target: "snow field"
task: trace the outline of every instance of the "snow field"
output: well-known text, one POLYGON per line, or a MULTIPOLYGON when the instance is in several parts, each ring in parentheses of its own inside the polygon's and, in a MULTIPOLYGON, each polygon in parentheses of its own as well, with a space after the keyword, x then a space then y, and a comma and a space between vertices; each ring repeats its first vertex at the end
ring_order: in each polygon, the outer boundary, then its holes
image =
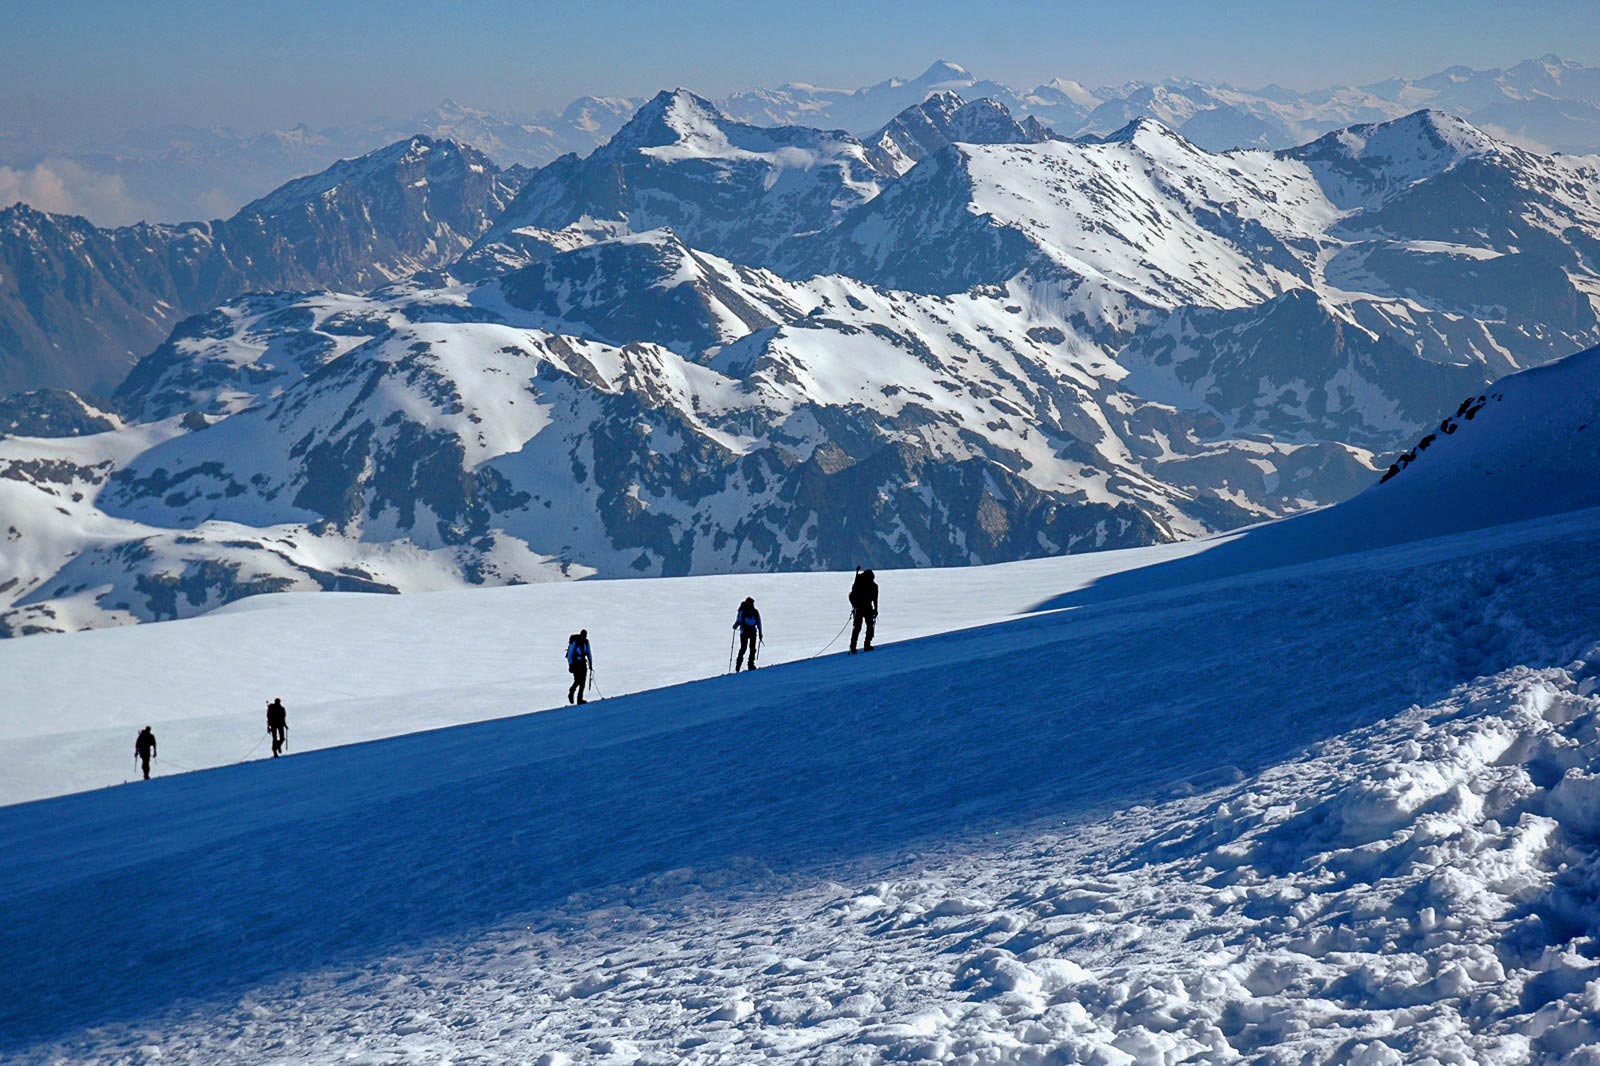
MULTIPOLYGON (((568 635, 582 627, 590 631, 600 695, 612 697, 716 675, 726 670, 734 611, 746 594, 756 597, 767 635, 759 660, 766 667, 848 649, 849 573, 794 573, 616 581, 556 582, 515 587, 383 595, 298 593, 253 597, 194 619, 0 642, 0 671, 9 681, 0 698, 0 738, 12 754, 12 766, 0 779, 0 805, 129 782, 133 737, 142 725, 153 724, 160 744, 158 775, 237 762, 264 732, 264 703, 281 696, 289 709, 291 753, 561 706, 570 680, 563 657, 568 635)), ((887 643, 998 621, 1024 613, 1048 593, 1077 588, 1109 573, 1212 548, 1227 539, 981 567, 881 572, 880 642, 887 643)), ((249 757, 271 757, 263 743, 249 757)))
POLYGON ((162 1057, 286 1061, 711 1061, 737 1058, 837 1062, 940 1058, 951 1061, 1522 1061, 1588 1042, 1592 898, 1590 742, 1596 739, 1600 512, 1591 511, 1067 611, 597 704, 0 810, 10 862, 0 870, 0 959, 0 1048, 22 1062, 162 1057))
POLYGON ((1600 741, 1600 644, 1565 668, 1506 670, 1233 786, 946 857, 912 853, 891 859, 872 881, 850 876, 754 895, 728 889, 761 869, 677 870, 619 890, 576 894, 531 926, 296 979, 246 995, 218 1025, 205 1016, 168 1034, 162 1049, 201 1060, 266 1054, 277 1061, 429 1062, 445 1058, 561 1062, 659 1062, 720 1060, 1173 1063, 1186 1061, 1517 1062, 1600 1055, 1600 969, 1594 965, 1595 899, 1600 893, 1592 748, 1600 741))

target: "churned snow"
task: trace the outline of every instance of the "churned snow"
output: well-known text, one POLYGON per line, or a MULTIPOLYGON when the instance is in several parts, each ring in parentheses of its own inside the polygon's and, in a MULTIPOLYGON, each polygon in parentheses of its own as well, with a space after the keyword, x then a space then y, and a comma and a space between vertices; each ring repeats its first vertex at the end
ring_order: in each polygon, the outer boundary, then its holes
MULTIPOLYGON (((1007 623, 554 711, 0 809, 9 860, 0 877, 9 920, 0 931, 0 1032, 14 1061, 173 1058, 659 1062, 758 1057, 797 1062, 948 1061, 1526 1061, 1594 1043, 1593 900, 1600 889, 1592 832, 1600 673, 1600 512, 1590 511, 1196 584, 1185 581, 1007 623)), ((640 598, 621 625, 682 648, 680 603, 640 598)), ((309 640, 375 647, 397 636, 349 616, 309 640)), ((368 705, 449 703, 418 660, 411 684, 368 705)), ((283 610, 267 605, 182 624, 190 631, 283 610)), ((82 635, 102 639, 179 629, 161 625, 82 635)), ((773 624, 787 615, 782 595, 763 594, 773 624)), ((162 750, 177 755, 185 734, 168 729, 162 750)), ((64 648, 75 636, 12 642, 64 648)), ((886 623, 898 578, 884 574, 886 623)), ((1039 563, 1028 591, 1052 588, 1039 563)))

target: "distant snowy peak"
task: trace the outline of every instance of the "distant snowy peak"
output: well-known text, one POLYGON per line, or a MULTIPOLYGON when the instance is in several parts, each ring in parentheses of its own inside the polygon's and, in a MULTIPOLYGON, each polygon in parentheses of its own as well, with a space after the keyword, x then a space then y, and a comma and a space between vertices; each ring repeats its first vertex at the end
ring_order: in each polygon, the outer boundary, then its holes
POLYGON ((605 97, 585 96, 577 99, 563 109, 559 116, 560 121, 573 129, 602 139, 615 131, 636 111, 639 105, 638 101, 622 97, 605 97))
POLYGON ((914 82, 935 86, 971 84, 975 79, 965 68, 958 64, 944 59, 940 59, 933 62, 914 82))
POLYGON ((1020 124, 1003 103, 987 98, 967 103, 955 92, 946 90, 935 93, 919 104, 905 109, 891 122, 867 139, 869 158, 878 169, 897 175, 903 174, 919 161, 938 149, 953 143, 1005 144, 1012 143, 1036 143, 1054 138, 1054 132, 1032 118, 1020 124))
POLYGON ((684 88, 662 91, 638 109, 605 146, 611 152, 686 144, 704 148, 715 147, 722 138, 717 133, 729 120, 709 101, 684 88))
POLYGON ((1031 102, 1046 105, 1070 104, 1088 110, 1100 105, 1103 101, 1100 97, 1077 81, 1064 78, 1055 78, 1035 88, 1026 98, 1031 102))
MULTIPOLYGON (((458 184, 472 175, 493 176, 500 170, 487 155, 472 146, 418 134, 354 159, 342 160, 323 171, 288 183, 243 208, 241 214, 269 215, 303 210, 309 205, 348 185, 371 189, 380 185, 391 186, 400 183, 416 188, 432 184, 458 184)), ((507 190, 506 200, 515 190, 507 190)))
POLYGON ((463 276, 479 278, 541 258, 553 245, 551 235, 589 231, 597 222, 609 228, 605 236, 670 227, 690 245, 739 262, 771 262, 778 247, 796 235, 823 229, 846 210, 875 196, 893 173, 876 169, 861 141, 846 133, 799 126, 758 126, 732 120, 704 98, 682 89, 664 91, 646 103, 613 138, 587 158, 565 157, 534 175, 507 210, 463 260, 463 276))
POLYGON ((1146 116, 1137 116, 1112 132, 1102 135, 1088 135, 1080 138, 1081 144, 1134 145, 1145 151, 1163 151, 1162 145, 1178 150, 1193 153, 1204 152, 1170 126, 1156 119, 1146 116))
POLYGON ((1307 145, 1279 153, 1282 157, 1300 160, 1312 168, 1341 207, 1368 206, 1387 192, 1438 176, 1468 160, 1493 156, 1522 157, 1522 152, 1495 139, 1458 117, 1426 108, 1389 122, 1358 125, 1330 133, 1307 145))
POLYGON ((758 90, 729 97, 722 104, 729 114, 743 120, 784 124, 798 122, 847 130, 865 136, 869 131, 880 128, 894 116, 942 92, 956 92, 967 100, 994 98, 1012 107, 1023 100, 1015 91, 998 83, 978 78, 963 67, 947 60, 937 60, 916 78, 892 78, 855 90, 822 89, 793 83, 776 90, 758 90))
POLYGON ((1256 303, 1309 281, 1308 249, 1326 204, 1303 170, 1286 165, 1242 168, 1227 158, 1205 153, 1158 123, 1142 118, 1110 137, 1087 143, 958 144, 938 151, 831 229, 802 243, 795 270, 848 275, 915 291, 949 292, 1009 282, 1023 272, 1069 298, 1088 287, 1100 291, 1084 313, 1116 333, 1127 327, 1128 297, 1141 307, 1240 306, 1256 303))

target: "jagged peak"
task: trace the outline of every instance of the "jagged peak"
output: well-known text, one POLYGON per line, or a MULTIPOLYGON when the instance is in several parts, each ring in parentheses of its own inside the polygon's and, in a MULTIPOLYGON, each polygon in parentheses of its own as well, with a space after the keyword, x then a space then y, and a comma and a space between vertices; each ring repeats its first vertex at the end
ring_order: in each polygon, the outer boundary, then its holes
POLYGON ((405 164, 426 158, 430 165, 448 165, 447 160, 457 160, 459 166, 499 170, 488 157, 471 146, 453 139, 417 133, 360 156, 349 159, 342 159, 320 172, 290 181, 242 208, 235 217, 257 214, 272 214, 298 208, 307 201, 349 182, 359 182, 383 175, 405 164))
POLYGON ((661 91, 640 107, 609 142, 607 147, 628 148, 652 147, 675 143, 684 139, 695 130, 711 126, 721 127, 731 122, 713 103, 685 88, 680 87, 661 91))
POLYGON ((966 105, 966 101, 957 93, 951 90, 941 90, 930 94, 924 99, 903 109, 870 137, 869 141, 877 141, 895 129, 932 122, 939 124, 947 123, 950 117, 966 105))

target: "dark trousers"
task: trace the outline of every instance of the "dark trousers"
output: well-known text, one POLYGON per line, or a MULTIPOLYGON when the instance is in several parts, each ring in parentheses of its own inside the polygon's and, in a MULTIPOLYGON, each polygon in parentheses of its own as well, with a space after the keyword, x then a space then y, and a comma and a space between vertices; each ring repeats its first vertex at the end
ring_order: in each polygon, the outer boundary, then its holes
POLYGON ((851 653, 856 651, 859 637, 864 623, 865 627, 865 649, 872 650, 873 644, 876 612, 872 611, 854 610, 850 646, 851 653))
POLYGON ((143 778, 147 780, 150 778, 151 757, 149 753, 140 753, 139 757, 142 765, 143 778))
POLYGON ((572 684, 569 688, 568 699, 569 703, 575 702, 580 704, 585 703, 584 693, 587 676, 587 665, 580 661, 570 667, 573 678, 572 684))
POLYGON ((758 644, 758 631, 751 627, 741 627, 739 631, 740 640, 738 654, 735 667, 735 673, 741 669, 748 649, 748 669, 755 670, 758 644))
POLYGON ((286 740, 287 726, 271 726, 269 729, 272 743, 271 745, 273 757, 278 757, 282 751, 286 740))

